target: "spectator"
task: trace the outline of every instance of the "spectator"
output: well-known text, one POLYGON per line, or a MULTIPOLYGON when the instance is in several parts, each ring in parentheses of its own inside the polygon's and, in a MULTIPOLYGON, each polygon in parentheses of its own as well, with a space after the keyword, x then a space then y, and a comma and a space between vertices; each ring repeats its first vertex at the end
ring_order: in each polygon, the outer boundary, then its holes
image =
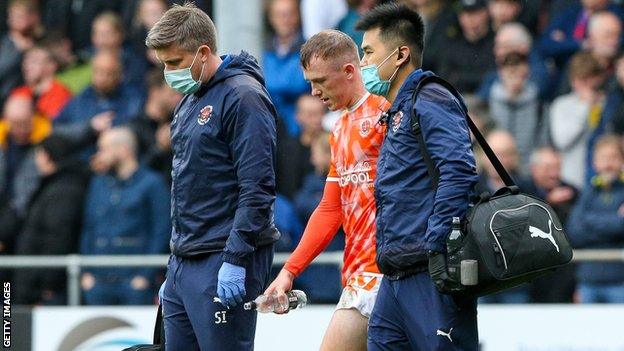
POLYGON ((540 49, 545 57, 554 59, 555 63, 559 69, 563 68, 566 63, 571 56, 582 49, 588 47, 587 39, 589 19, 595 13, 602 11, 608 11, 614 13, 621 19, 624 17, 624 12, 619 6, 611 4, 609 0, 582 0, 579 4, 575 4, 570 6, 566 9, 554 15, 541 38, 540 45, 540 49))
MULTIPOLYGON (((619 137, 609 136, 603 136, 596 144, 594 152, 594 166, 598 175, 592 180, 592 184, 584 190, 578 202, 571 213, 567 228, 567 232, 574 248, 602 249, 624 249, 624 185, 622 171, 624 164, 624 156, 621 145, 622 141, 619 137)), ((581 303, 624 303, 624 263, 585 262, 578 264, 577 274, 578 286, 578 291, 581 303)))
POLYGON ((33 150, 34 146, 46 137, 51 131, 50 123, 47 119, 35 115, 33 102, 31 98, 23 96, 13 96, 6 101, 4 109, 4 118, 0 123, 0 252, 10 251, 14 237, 18 234, 21 221, 25 217, 27 205, 36 188, 39 179, 35 164, 33 150))
POLYGON ((274 216, 275 220, 275 224, 281 235, 279 240, 275 243, 275 250, 278 252, 292 252, 299 241, 303 233, 304 227, 297 214, 294 204, 289 199, 282 195, 278 194, 276 197, 275 205, 275 212, 274 216))
POLYGON ((514 22, 518 22, 521 13, 523 8, 521 0, 489 0, 488 7, 492 23, 493 30, 496 32, 500 29, 502 25, 514 22))
POLYGON ((125 34, 122 21, 118 14, 111 12, 106 12, 97 16, 94 20, 92 26, 92 47, 89 54, 101 51, 110 51, 118 53, 121 57, 124 82, 134 85, 138 88, 144 86, 144 79, 147 69, 147 59, 145 56, 145 50, 141 50, 138 55, 131 46, 127 47, 123 46, 125 34))
POLYGON ((437 73, 441 54, 445 46, 449 39, 449 34, 452 38, 457 35, 457 19, 450 2, 443 0, 404 0, 407 6, 421 15, 425 24, 425 48, 422 67, 426 70, 431 70, 437 73))
POLYGON ((329 135, 326 133, 320 133, 311 141, 311 152, 310 159, 311 163, 314 167, 314 171, 306 175, 302 186, 295 196, 295 203, 299 217, 306 223, 321 200, 324 190, 327 176, 331 159, 331 150, 329 142, 329 135))
POLYGON ((42 46, 35 46, 25 52, 22 64, 22 70, 24 79, 26 84, 15 89, 11 94, 21 95, 25 95, 35 99, 36 112, 49 119, 52 120, 56 117, 71 98, 72 95, 68 88, 55 78, 55 74, 57 70, 58 66, 51 53, 48 49, 42 46))
MULTIPOLYGON (((527 187, 527 179, 520 174, 519 165, 519 157, 515 141, 512 135, 505 131, 501 130, 496 130, 489 133, 487 137, 487 141, 490 146, 521 191, 525 191, 527 187)), ((499 293, 482 297, 478 302, 489 303, 525 303, 529 302, 529 286, 525 284, 509 290, 499 293)), ((476 187, 477 193, 488 192, 492 194, 499 189, 506 186, 491 163, 486 159, 482 161, 485 172, 480 174, 480 178, 476 187)))
POLYGON ((4 105, 4 102, 12 90, 23 82, 20 67, 23 53, 34 45, 36 39, 40 33, 40 17, 38 3, 34 0, 10 0, 8 7, 8 16, 7 21, 9 29, 8 33, 0 39, 0 81, 0 105, 4 105))
POLYGON ((347 0, 301 0, 301 16, 303 20, 303 35, 305 40, 309 39, 313 35, 323 30, 328 29, 336 28, 339 22, 348 12, 347 0))
MULTIPOLYGON (((494 41, 494 55, 496 62, 502 62, 505 57, 512 53, 517 53, 527 56, 529 61, 530 75, 530 80, 536 84, 539 90, 539 95, 541 99, 550 100, 550 91, 551 75, 544 60, 541 56, 538 51, 533 48, 531 35, 527 29, 520 23, 506 23, 501 26, 497 32, 494 41)), ((478 94, 481 99, 485 101, 489 100, 491 88, 495 81, 499 79, 498 71, 495 70, 488 73, 481 84, 478 94)))
MULTIPOLYGON (((57 135, 52 135, 43 140, 35 150, 36 167, 43 178, 30 203, 27 216, 16 246, 16 255, 63 255, 77 252, 82 216, 83 199, 88 181, 88 172, 74 157, 75 149, 67 139, 57 135)), ((29 270, 18 270, 14 275, 14 289, 20 293, 15 295, 15 304, 66 304, 66 273, 64 269, 49 270, 31 269, 29 270)))
POLYGON ((97 15, 107 11, 114 11, 119 9, 119 5, 122 1, 112 0, 56 0, 52 1, 45 1, 45 16, 44 21, 47 29, 66 33, 73 45, 73 49, 77 52, 81 52, 87 48, 90 43, 92 24, 97 15))
POLYGON ((588 173, 587 169, 588 159, 588 146, 593 133, 598 125, 604 100, 599 89, 604 79, 604 72, 598 61, 589 53, 583 52, 574 56, 570 62, 569 79, 574 92, 557 98, 553 103, 550 110, 550 129, 551 137, 554 147, 562 154, 562 179, 579 189, 583 189, 588 173))
POLYGON ((376 6, 378 0, 346 0, 349 6, 347 14, 341 19, 336 28, 350 36, 356 44, 361 55, 362 54, 361 47, 363 36, 363 32, 355 29, 356 24, 364 13, 369 11, 376 6))
POLYGON ((130 121, 129 126, 137 136, 139 145, 140 162, 159 172, 168 183, 171 184, 172 159, 173 157, 170 138, 170 125, 173 118, 173 113, 176 106, 181 99, 182 95, 168 86, 165 81, 161 70, 154 70, 147 76, 148 96, 143 111, 136 117, 130 121))
POLYGON ((166 0, 140 0, 138 6, 128 37, 128 39, 136 53, 144 53, 146 50, 145 43, 145 39, 150 28, 152 28, 165 12, 169 8, 166 0))
POLYGON ((499 65, 499 79, 493 83, 490 93, 489 106, 490 113, 498 128, 508 131, 516 140, 519 156, 519 168, 522 174, 528 174, 529 159, 534 148, 547 143, 547 129, 541 119, 541 107, 537 85, 529 79, 530 73, 529 63, 526 56, 516 53, 512 53, 503 58, 499 65))
POLYGON ((619 135, 624 135, 624 56, 622 53, 616 62, 615 81, 609 89, 607 93, 605 104, 601 120, 601 124, 605 125, 605 129, 619 135))
POLYGON ((99 133, 112 125, 116 126, 126 124, 140 112, 144 102, 144 98, 142 93, 130 85, 122 82, 122 72, 120 59, 117 53, 108 51, 102 51, 97 53, 92 62, 93 72, 93 80, 91 85, 84 91, 69 102, 54 121, 55 128, 60 128, 63 133, 78 141, 88 143, 92 141, 93 132, 99 133))
MULTIPOLYGON (((587 51, 590 52, 603 68, 608 76, 612 75, 614 71, 615 61, 619 52, 621 44, 621 39, 622 25, 620 19, 612 13, 605 11, 593 14, 589 20, 588 29, 588 36, 586 42, 587 51)), ((571 89, 569 81, 563 79, 558 88, 559 94, 565 94, 569 93, 571 89)), ((570 68, 566 67, 564 70, 565 73, 570 68)))
POLYGON ((459 19, 461 34, 447 42, 439 67, 440 75, 447 78, 461 92, 465 94, 472 94, 476 92, 484 75, 495 68, 494 58, 492 54, 493 50, 494 35, 489 26, 489 17, 485 0, 461 0, 459 19))
POLYGON ((73 53, 71 41, 62 33, 57 30, 52 32, 48 32, 41 42, 40 45, 46 48, 50 51, 55 60, 59 66, 56 78, 71 91, 72 95, 79 94, 91 83, 92 77, 92 68, 89 62, 84 61, 78 56, 73 53))
MULTIPOLYGON (((491 131, 487 136, 486 140, 512 178, 522 191, 528 188, 527 184, 528 180, 523 176, 519 166, 519 156, 515 140, 509 132, 500 129, 491 131)), ((480 161, 483 171, 480 175, 479 181, 476 187, 477 193, 488 192, 492 194, 499 189, 505 187, 504 183, 489 160, 484 155, 480 161)))
MULTIPOLYGON (((572 186, 561 180, 561 157, 555 150, 549 147, 543 147, 534 151, 531 157, 531 172, 530 187, 525 191, 547 202, 554 210, 561 222, 565 224, 578 195, 578 191, 572 186)), ((547 303, 572 303, 575 289, 575 265, 567 265, 534 280, 530 285, 532 302, 547 303)))
POLYGON ((310 146, 312 141, 322 130, 322 122, 326 109, 322 102, 319 98, 309 95, 302 95, 297 102, 297 106, 296 119, 303 129, 297 138, 285 135, 285 133, 278 131, 277 160, 277 187, 279 192, 292 199, 295 193, 301 188, 304 179, 306 175, 313 171, 314 167, 310 162, 310 146))
POLYGON ((305 80, 299 61, 299 50, 303 42, 299 25, 300 20, 297 0, 271 0, 269 7, 269 21, 275 34, 263 54, 263 69, 265 73, 267 89, 273 101, 278 113, 285 125, 288 134, 294 137, 298 136, 300 128, 295 119, 295 106, 298 98, 308 90, 308 84, 305 80))
MULTIPOLYGON (((98 140, 98 151, 93 160, 92 167, 99 174, 92 179, 86 200, 80 250, 80 254, 91 255, 116 254, 158 254, 166 252, 167 244, 171 230, 169 217, 170 203, 168 189, 162 178, 153 172, 139 165, 137 158, 137 142, 133 133, 126 126, 105 131, 98 140)), ((150 287, 153 276, 153 269, 126 268, 122 269, 101 268, 85 270, 81 279, 85 302, 90 305, 115 304, 149 304, 152 299, 150 287)))

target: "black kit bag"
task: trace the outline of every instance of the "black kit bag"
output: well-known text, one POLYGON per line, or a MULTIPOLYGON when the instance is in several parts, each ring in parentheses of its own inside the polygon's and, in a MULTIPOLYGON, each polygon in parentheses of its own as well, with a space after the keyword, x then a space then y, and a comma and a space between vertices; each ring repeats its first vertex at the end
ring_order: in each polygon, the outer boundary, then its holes
MULTIPOLYGON (((446 256, 450 274, 459 279, 459 272, 453 274, 452 270, 458 270, 464 260, 477 260, 478 281, 476 285, 465 286, 465 293, 476 296, 482 296, 518 286, 571 261, 573 253, 562 224, 552 208, 540 199, 521 193, 470 117, 459 93, 451 84, 437 76, 430 76, 422 79, 413 94, 412 101, 414 106, 418 94, 426 84, 434 83, 442 86, 457 98, 466 117, 470 130, 503 181, 506 185, 493 194, 485 193, 478 196, 473 200, 462 223, 463 240, 456 251, 446 256)), ((420 150, 426 164, 433 188, 437 190, 439 174, 428 153, 420 125, 418 112, 412 107, 411 126, 420 146, 420 150)))
POLYGON ((165 351, 165 345, 164 328, 162 312, 162 305, 159 304, 156 319, 154 328, 153 339, 153 344, 147 344, 135 345, 131 347, 123 349, 122 351, 165 351))

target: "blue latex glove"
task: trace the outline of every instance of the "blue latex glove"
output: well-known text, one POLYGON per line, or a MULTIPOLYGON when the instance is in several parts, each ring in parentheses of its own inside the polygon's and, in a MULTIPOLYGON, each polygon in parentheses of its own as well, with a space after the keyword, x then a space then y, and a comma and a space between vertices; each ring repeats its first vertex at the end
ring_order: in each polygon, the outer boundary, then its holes
POLYGON ((243 298, 246 294, 245 287, 245 281, 246 273, 245 268, 225 262, 224 261, 218 273, 217 294, 220 299, 222 304, 227 307, 234 307, 238 304, 243 302, 243 298))

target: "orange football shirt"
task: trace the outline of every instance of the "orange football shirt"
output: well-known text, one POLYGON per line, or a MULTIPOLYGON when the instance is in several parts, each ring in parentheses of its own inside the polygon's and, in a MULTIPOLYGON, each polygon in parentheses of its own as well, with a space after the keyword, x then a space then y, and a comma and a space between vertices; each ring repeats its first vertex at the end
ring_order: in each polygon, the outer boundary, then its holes
POLYGON ((374 182, 376 175, 378 158, 385 134, 385 126, 379 123, 379 119, 382 113, 389 109, 390 103, 383 97, 367 93, 355 106, 343 113, 336 123, 330 136, 331 162, 327 182, 338 182, 340 187, 343 223, 342 224, 345 234, 345 243, 343 275, 343 281, 349 279, 352 274, 363 271, 378 273, 379 269, 376 264, 376 225, 375 218, 376 210, 374 194, 374 182))

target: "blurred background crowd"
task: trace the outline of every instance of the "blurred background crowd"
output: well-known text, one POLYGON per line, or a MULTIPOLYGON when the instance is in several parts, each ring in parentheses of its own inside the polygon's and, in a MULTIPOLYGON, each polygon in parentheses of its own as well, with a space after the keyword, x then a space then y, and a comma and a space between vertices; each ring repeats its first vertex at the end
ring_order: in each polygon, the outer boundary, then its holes
MULTIPOLYGON (((153 0, 0 0, 0 240, 0 255, 127 254, 168 254, 171 166, 172 156, 169 131, 175 106, 182 97, 164 83, 161 64, 144 45, 145 33, 173 3, 181 1, 153 0)), ((471 113, 499 157, 523 191, 544 199, 559 213, 575 248, 624 248, 624 160, 622 137, 624 130, 624 70, 623 39, 624 1, 594 0, 402 0, 422 15, 426 24, 426 45, 423 66, 450 80, 465 96, 471 113)), ((336 28, 349 34, 360 45, 363 34, 353 29, 360 16, 383 0, 265 0, 265 47, 259 58, 269 91, 279 114, 277 179, 278 194, 275 206, 275 221, 282 234, 277 250, 290 253, 301 237, 305 223, 321 198, 330 157, 328 133, 337 116, 311 95, 299 64, 299 48, 305 40, 322 29, 336 28)), ((592 262, 571 266, 514 290, 485 298, 484 302, 513 303, 624 302, 624 263, 592 262)), ((164 275, 161 269, 101 268, 84 270, 80 280, 84 304, 151 304, 164 275)), ((1 271, 2 279, 11 279, 16 304, 66 304, 65 270, 30 270, 1 271)), ((315 302, 335 302, 341 290, 339 268, 332 265, 314 265, 296 281, 315 302)), ((479 151, 481 177, 478 191, 494 191, 504 184, 479 151)), ((195 0, 197 5, 211 15, 213 4, 210 0, 195 0)), ((338 234, 329 250, 342 250, 345 240, 338 234)))

